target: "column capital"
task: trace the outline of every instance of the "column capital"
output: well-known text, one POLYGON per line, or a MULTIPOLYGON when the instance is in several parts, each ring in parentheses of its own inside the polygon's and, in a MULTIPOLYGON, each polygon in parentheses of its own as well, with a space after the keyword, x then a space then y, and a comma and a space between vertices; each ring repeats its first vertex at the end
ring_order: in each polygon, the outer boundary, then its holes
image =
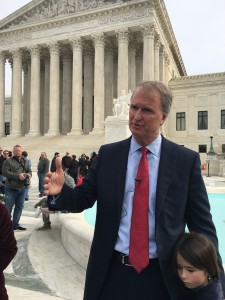
POLYGON ((70 40, 70 44, 73 50, 74 49, 81 49, 83 46, 83 42, 81 37, 79 35, 78 37, 74 37, 71 39, 70 40))
POLYGON ((156 51, 157 49, 159 52, 161 44, 160 39, 158 36, 155 40, 154 46, 156 51))
POLYGON ((154 38, 154 37, 156 33, 156 28, 154 23, 150 23, 148 24, 144 24, 140 26, 143 37, 147 37, 154 38))
POLYGON ((34 45, 29 47, 28 46, 29 53, 30 51, 31 56, 39 57, 40 55, 40 47, 38 45, 34 45))
POLYGON ((91 35, 94 45, 95 46, 104 46, 105 44, 105 40, 104 33, 100 32, 99 33, 95 33, 91 35))
POLYGON ((12 53, 13 58, 17 58, 21 59, 22 57, 22 53, 21 49, 17 48, 11 50, 11 55, 12 53))
POLYGON ((51 42, 47 44, 48 47, 51 54, 59 54, 59 46, 58 42, 51 42))
POLYGON ((116 35, 119 42, 129 42, 129 33, 128 28, 120 28, 122 29, 117 29, 116 31, 116 35))

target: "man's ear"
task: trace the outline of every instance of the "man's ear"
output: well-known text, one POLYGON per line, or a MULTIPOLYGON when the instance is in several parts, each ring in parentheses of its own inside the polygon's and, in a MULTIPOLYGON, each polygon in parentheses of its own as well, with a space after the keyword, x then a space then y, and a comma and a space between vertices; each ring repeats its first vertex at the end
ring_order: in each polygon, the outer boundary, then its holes
POLYGON ((165 114, 163 114, 163 117, 160 123, 160 126, 162 126, 166 120, 167 119, 167 115, 165 114))

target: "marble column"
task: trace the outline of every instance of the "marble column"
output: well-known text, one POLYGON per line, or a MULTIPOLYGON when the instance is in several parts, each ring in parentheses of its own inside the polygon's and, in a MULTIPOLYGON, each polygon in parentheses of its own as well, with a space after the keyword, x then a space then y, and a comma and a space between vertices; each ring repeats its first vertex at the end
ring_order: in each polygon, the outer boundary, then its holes
POLYGON ((141 26, 142 30, 143 38, 143 80, 154 80, 154 40, 155 30, 155 26, 151 24, 146 24, 141 26))
POLYGON ((165 82, 165 69, 164 54, 164 45, 161 45, 159 51, 159 80, 163 82, 165 82))
POLYGON ((62 93, 62 134, 66 134, 70 132, 72 123, 72 117, 71 113, 72 107, 72 61, 70 53, 64 53, 62 58, 63 66, 63 77, 62 84, 63 82, 62 93))
POLYGON ((50 116, 49 108, 49 104, 50 86, 50 61, 49 57, 45 57, 44 60, 45 73, 44 78, 45 79, 44 86, 44 105, 43 109, 44 123, 44 134, 46 134, 48 132, 49 128, 49 114, 50 116))
POLYGON ((102 33, 98 33, 92 36, 95 49, 94 75, 94 128, 92 132, 97 134, 100 133, 104 133, 104 100, 105 92, 104 94, 105 89, 104 66, 104 36, 102 33))
POLYGON ((0 52, 0 138, 4 136, 5 136, 5 58, 4 54, 0 52))
POLYGON ((59 55, 60 55, 59 51, 59 47, 57 42, 53 42, 48 45, 49 46, 50 54, 50 81, 49 102, 49 129, 46 135, 49 136, 54 136, 59 134, 60 133, 59 128, 59 118, 60 96, 60 74, 59 55))
POLYGON ((30 109, 30 127, 28 135, 31 136, 36 136, 40 135, 40 50, 38 46, 34 46, 30 48, 31 58, 31 72, 30 93, 30 104, 31 102, 30 109))
POLYGON ((143 81, 143 50, 141 46, 137 51, 136 56, 136 86, 141 82, 143 81))
POLYGON ((170 63, 169 56, 165 50, 164 53, 164 60, 165 76, 165 84, 168 84, 168 82, 172 76, 171 75, 169 71, 169 67, 170 63))
POLYGON ((40 71, 40 134, 43 135, 44 135, 44 112, 45 104, 44 100, 45 86, 45 66, 43 60, 41 60, 40 71))
POLYGON ((93 109, 94 105, 93 101, 94 87, 94 53, 93 49, 90 45, 86 45, 84 52, 84 95, 83 116, 83 132, 86 134, 90 133, 93 129, 93 109))
POLYGON ((158 39, 156 39, 154 46, 154 80, 160 81, 159 80, 159 54, 160 44, 160 40, 158 39))
POLYGON ((72 85, 72 125, 71 130, 69 134, 81 134, 82 132, 82 41, 81 37, 76 37, 78 38, 73 38, 70 42, 72 47, 73 53, 73 66, 72 85))
POLYGON ((22 66, 23 68, 23 81, 24 85, 23 100, 23 128, 22 132, 24 136, 27 132, 28 134, 28 112, 29 114, 28 106, 28 102, 30 98, 29 97, 28 92, 29 94, 28 83, 28 66, 27 61, 25 61, 22 66))
POLYGON ((116 31, 117 36, 118 40, 118 83, 117 90, 118 96, 122 95, 122 90, 125 90, 126 95, 128 92, 128 54, 129 36, 128 29, 121 29, 116 31))
POLYGON ((107 43, 105 50, 105 94, 105 118, 108 116, 112 116, 113 114, 113 59, 114 55, 113 50, 113 46, 111 43, 107 43))
POLYGON ((12 51, 13 59, 13 64, 12 85, 12 92, 11 111, 11 129, 10 136, 16 137, 22 135, 22 53, 20 49, 15 49, 12 51))
POLYGON ((129 76, 129 81, 128 90, 134 91, 134 90, 136 86, 136 46, 134 40, 131 44, 130 42, 129 51, 129 66, 128 70, 129 76))

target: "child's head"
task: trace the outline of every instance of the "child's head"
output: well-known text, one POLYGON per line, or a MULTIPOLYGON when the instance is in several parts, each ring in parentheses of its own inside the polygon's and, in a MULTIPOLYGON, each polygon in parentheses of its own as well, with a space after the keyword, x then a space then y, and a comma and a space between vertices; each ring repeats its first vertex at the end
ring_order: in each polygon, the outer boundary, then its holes
POLYGON ((176 267, 178 276, 187 288, 194 288, 208 284, 209 280, 212 278, 219 278, 219 269, 217 261, 217 256, 215 248, 212 242, 208 238, 203 235, 198 233, 193 232, 191 233, 186 233, 179 239, 175 248, 174 255, 174 263, 176 267))

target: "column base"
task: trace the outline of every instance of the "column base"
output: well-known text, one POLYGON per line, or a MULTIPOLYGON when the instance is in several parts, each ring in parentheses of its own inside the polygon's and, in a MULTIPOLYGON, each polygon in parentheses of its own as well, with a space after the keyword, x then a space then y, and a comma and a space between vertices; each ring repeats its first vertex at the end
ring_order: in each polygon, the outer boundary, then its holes
POLYGON ((105 133, 105 129, 103 128, 93 128, 93 131, 92 131, 88 134, 93 135, 101 135, 105 133))
POLYGON ((17 137, 22 137, 23 136, 21 132, 17 132, 13 131, 15 132, 11 132, 9 136, 8 134, 7 137, 14 137, 12 138, 17 137))
POLYGON ((70 129, 72 130, 68 133, 67 134, 68 136, 75 135, 82 135, 83 134, 83 130, 79 129, 70 129))
POLYGON ((40 132, 36 131, 31 131, 33 130, 29 131, 29 132, 25 134, 25 137, 33 136, 36 137, 41 136, 40 132))
POLYGON ((43 135, 46 136, 57 136, 61 135, 59 131, 60 130, 49 130, 48 132, 43 135))

